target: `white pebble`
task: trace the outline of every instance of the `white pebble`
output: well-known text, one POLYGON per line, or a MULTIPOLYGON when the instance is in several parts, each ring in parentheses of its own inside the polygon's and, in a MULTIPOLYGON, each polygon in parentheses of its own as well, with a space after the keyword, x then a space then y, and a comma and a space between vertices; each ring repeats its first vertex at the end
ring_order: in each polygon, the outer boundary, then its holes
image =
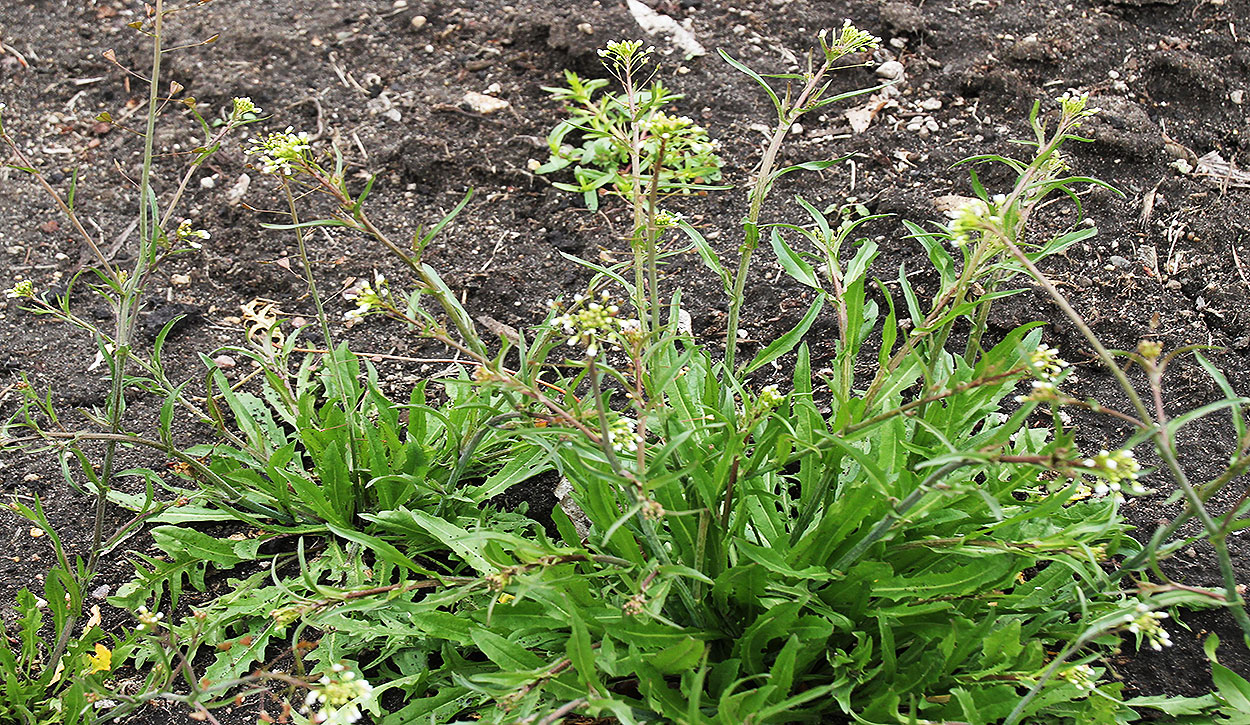
POLYGON ((902 79, 905 73, 905 67, 898 61, 892 60, 881 64, 876 70, 876 75, 881 78, 888 80, 897 80, 902 79))

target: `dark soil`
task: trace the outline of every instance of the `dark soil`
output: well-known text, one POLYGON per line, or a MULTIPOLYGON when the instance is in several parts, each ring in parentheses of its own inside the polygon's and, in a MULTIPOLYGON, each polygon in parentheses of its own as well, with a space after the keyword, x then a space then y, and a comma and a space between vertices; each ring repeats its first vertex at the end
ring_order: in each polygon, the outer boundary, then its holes
MULTIPOLYGON (((1125 194, 1082 192, 1085 210, 1100 234, 1045 266, 1110 346, 1131 350, 1145 336, 1171 349, 1190 344, 1218 346, 1209 354, 1239 392, 1250 391, 1249 198, 1234 174, 1219 178, 1178 172, 1178 158, 1191 167, 1208 151, 1245 164, 1250 145, 1250 10, 1240 0, 734 0, 647 0, 690 27, 709 52, 720 47, 764 73, 793 71, 820 29, 849 19, 889 42, 876 60, 898 59, 907 69, 898 108, 885 110, 863 133, 854 133, 840 108, 804 120, 783 154, 793 162, 852 154, 856 167, 789 175, 777 186, 766 219, 798 218, 790 199, 797 193, 820 207, 855 196, 870 208, 921 223, 942 218, 934 198, 970 192, 966 170, 951 165, 974 153, 1020 155, 1030 107, 1071 87, 1090 91, 1103 113, 1085 128, 1093 142, 1069 148, 1075 173, 1107 179, 1125 194), (910 121, 929 118, 937 130, 909 131, 910 121)), ((589 275, 560 252, 601 260, 624 258, 626 213, 614 200, 594 215, 527 169, 529 159, 546 160, 545 135, 561 115, 539 86, 556 84, 563 69, 600 77, 595 51, 609 40, 643 35, 623 3, 405 0, 219 0, 170 19, 170 47, 221 35, 219 42, 169 53, 164 74, 213 116, 236 95, 249 95, 279 129, 294 125, 340 147, 364 177, 380 175, 369 204, 377 221, 400 239, 443 215, 472 187, 475 199, 426 255, 475 315, 518 327, 540 320, 548 297, 582 290, 589 275), (484 117, 461 105, 469 90, 507 99, 510 108, 484 117)), ((117 262, 127 262, 140 145, 130 134, 95 123, 100 111, 136 125, 143 91, 103 54, 140 73, 148 66, 142 38, 127 27, 143 6, 119 0, 0 0, 0 94, 6 127, 63 195, 78 168, 78 208, 117 262)), ((312 307, 289 263, 295 250, 291 234, 260 229, 282 205, 270 180, 249 167, 236 138, 207 164, 211 184, 192 183, 183 214, 213 234, 201 252, 163 267, 145 314, 147 341, 175 314, 188 314, 168 343, 172 379, 203 378, 197 354, 243 341, 240 306, 258 298, 273 301, 283 317, 311 317, 312 307), (251 180, 239 203, 228 200, 245 174, 251 180)), ((0 301, 0 416, 13 412, 19 379, 48 390, 74 426, 73 410, 103 406, 107 385, 87 336, 0 301)), ((748 182, 771 111, 758 89, 714 54, 687 60, 656 36, 667 84, 686 95, 679 107, 725 143, 726 183, 748 182)), ((62 288, 88 257, 51 202, 20 172, 0 172, 0 268, 5 279, 30 278, 43 290, 62 288)), ((1177 647, 1164 654, 1126 652, 1111 663, 1133 692, 1195 695, 1211 688, 1201 642, 1210 631, 1222 635, 1221 662, 1250 676, 1250 659, 1229 616, 1204 611, 1170 627, 1177 647)), ((25 501, 38 494, 65 538, 83 548, 90 536, 90 499, 67 487, 55 462, 47 454, 0 457, 0 489, 25 501)), ((1042 295, 1030 292, 995 305, 993 331, 1040 319, 1051 323, 1047 339, 1080 365, 1084 392, 1119 401, 1081 338, 1042 295)), ((751 283, 745 325, 751 339, 766 341, 801 317, 811 297, 785 277, 763 249, 751 283)), ((348 235, 312 236, 321 287, 336 292, 350 278, 382 271, 398 285, 405 275, 385 252, 348 235)), ((725 330, 723 298, 694 256, 676 260, 663 279, 670 291, 680 286, 697 335, 712 342, 725 330)), ((23 519, 6 513, 0 531, 11 551, 0 559, 0 601, 43 576, 51 550, 23 519)), ((1232 450, 1227 414, 1196 422, 1182 433, 1182 451, 1194 481, 1209 481, 1232 450)), ((724 255, 739 243, 740 191, 675 202, 724 255)), ((893 219, 874 226, 883 250, 872 274, 892 280, 904 263, 918 286, 933 282, 924 252, 893 219)), ((442 355, 382 319, 370 319, 343 334, 358 353, 442 355)), ((1199 366, 1180 359, 1168 377, 1167 407, 1173 415, 1221 397, 1199 366)), ((1169 562, 1169 574, 1192 586, 1217 586, 1221 580, 1210 552, 1199 545, 1169 562)), ((1164 490, 1126 506, 1129 519, 1146 532, 1179 509, 1164 490)), ((171 105, 157 147, 185 150, 195 143, 195 126, 171 105)), ((397 393, 441 366, 378 360, 384 379, 397 393)), ((1125 431, 1092 418, 1079 420, 1088 447, 1115 447, 1125 431)), ((836 91, 875 84, 872 68, 855 68, 837 76, 836 91)), ((108 311, 80 287, 74 299, 80 314, 107 323, 108 311)), ((133 430, 153 422, 160 401, 137 399, 131 407, 133 430)), ((109 589, 125 581, 129 567, 116 555, 98 581, 109 589)), ((172 188, 178 159, 165 159, 156 176, 158 191, 172 188)), ((1250 582, 1250 547, 1235 541, 1235 565, 1250 582)), ((1052 226, 1075 220, 1061 202, 1048 213, 1052 226)), ((1010 176, 986 170, 985 183, 1005 192, 1010 176)), ((208 440, 209 431, 190 426, 180 432, 187 443, 208 440)), ((163 465, 129 452, 126 464, 163 465)), ((826 361, 832 346, 816 344, 814 355, 826 361)), ((126 545, 141 549, 150 543, 138 535, 126 545)), ((351 309, 333 294, 331 310, 351 309)), ((813 340, 833 331, 818 324, 813 340)))

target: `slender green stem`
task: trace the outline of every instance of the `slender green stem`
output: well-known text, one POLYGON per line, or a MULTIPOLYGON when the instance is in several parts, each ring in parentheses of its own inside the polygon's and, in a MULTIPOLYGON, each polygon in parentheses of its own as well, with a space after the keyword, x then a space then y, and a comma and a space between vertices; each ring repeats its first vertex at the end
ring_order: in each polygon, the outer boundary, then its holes
POLYGON ((739 249, 739 263, 730 297, 726 337, 725 366, 732 374, 734 369, 741 309, 744 302, 744 289, 751 256, 760 243, 760 236, 758 223, 763 203, 775 180, 773 171, 781 146, 796 120, 808 111, 807 105, 821 89, 821 80, 832 67, 832 60, 828 58, 815 73, 810 74, 804 87, 792 105, 785 106, 779 110, 779 121, 761 160, 759 170, 751 190, 751 202, 744 222, 745 238, 739 249))
MULTIPOLYGON (((121 433, 125 402, 126 372, 132 335, 137 319, 144 274, 149 264, 154 240, 149 212, 152 195, 150 184, 154 149, 155 126, 160 102, 158 88, 161 66, 163 19, 163 0, 155 0, 153 39, 153 55, 142 171, 139 184, 140 224, 140 250, 134 271, 128 279, 121 280, 116 316, 115 346, 110 352, 110 390, 108 400, 109 433, 121 433)), ((87 562, 76 586, 80 597, 96 574, 102 547, 109 492, 113 478, 118 441, 109 439, 105 446, 94 510, 93 532, 87 562)), ((64 654, 81 615, 82 601, 74 601, 70 612, 51 649, 41 679, 48 678, 54 673, 64 654)), ((74 577, 74 571, 65 572, 74 577)))
MULTIPOLYGON (((1166 414, 1162 407, 1158 380, 1152 380, 1152 386, 1158 406, 1157 424, 1152 435, 1156 450, 1188 504, 1189 511, 1201 522, 1216 553, 1231 611, 1246 638, 1250 642, 1250 616, 1238 591, 1235 571, 1219 526, 1211 517, 1197 491, 1189 481, 1175 455, 1166 425, 1166 414)), ((1034 265, 1014 242, 1003 237, 1003 241, 1011 253, 1029 272, 1094 349, 1108 371, 1112 373, 1143 421, 1152 419, 1150 412, 1126 374, 1083 319, 1047 277, 1034 265)))

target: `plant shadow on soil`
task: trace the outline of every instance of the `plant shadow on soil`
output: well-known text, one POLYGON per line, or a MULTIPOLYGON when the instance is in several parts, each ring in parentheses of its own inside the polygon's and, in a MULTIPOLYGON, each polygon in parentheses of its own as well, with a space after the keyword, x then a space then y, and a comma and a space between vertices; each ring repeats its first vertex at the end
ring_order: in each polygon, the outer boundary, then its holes
MULTIPOLYGON (((974 153, 1019 154, 1029 106, 1071 87, 1091 90, 1104 113, 1087 127, 1093 142, 1070 147, 1075 172, 1113 182, 1126 197, 1093 190, 1081 198, 1100 235, 1045 267, 1110 346, 1129 350, 1145 335, 1171 349, 1188 343, 1220 346, 1211 356, 1241 394, 1250 391, 1249 203, 1235 180, 1183 175, 1170 165, 1217 150, 1225 159, 1242 160, 1250 143, 1246 86, 1250 59, 1250 12, 1244 4, 1194 0, 1000 0, 902 1, 662 0, 650 3, 690 25, 705 47, 724 49, 760 70, 784 72, 814 43, 816 30, 848 19, 881 37, 906 70, 898 108, 885 111, 863 133, 854 133, 839 109, 805 121, 783 152, 788 163, 853 154, 856 169, 787 175, 764 219, 794 218, 795 193, 821 206, 855 197, 872 210, 922 223, 939 219, 935 197, 970 193, 965 171, 951 164, 974 153)), ((548 297, 580 291, 589 276, 559 253, 603 260, 624 258, 626 213, 618 202, 593 215, 526 169, 529 158, 546 159, 544 137, 560 113, 539 87, 556 83, 563 68, 600 77, 595 50, 611 39, 642 36, 623 4, 428 0, 350 2, 225 0, 180 15, 172 30, 177 45, 221 33, 220 42, 170 55, 167 73, 208 109, 245 94, 272 115, 271 127, 296 126, 337 142, 365 174, 380 174, 370 204, 379 221, 402 233, 436 219, 473 186, 477 198, 430 250, 428 259, 463 296, 470 313, 518 327, 541 319, 548 297), (460 105, 466 91, 488 91, 509 101, 509 109, 483 117, 460 105)), ((106 0, 66 5, 47 0, 4 4, 4 39, 15 52, 0 53, 0 96, 9 106, 4 120, 63 194, 79 168, 79 209, 98 223, 124 263, 131 201, 117 171, 130 174, 139 158, 135 141, 92 120, 101 110, 121 119, 142 95, 101 53, 114 47, 122 65, 145 67, 140 41, 126 26, 138 4, 106 0)), ((196 353, 241 341, 240 306, 258 298, 274 301, 285 317, 312 316, 299 279, 288 270, 294 240, 258 226, 277 202, 268 180, 248 169, 237 140, 208 163, 209 184, 193 184, 186 215, 213 233, 201 254, 178 258, 162 272, 145 323, 153 331, 175 314, 189 314, 167 348, 174 380, 202 376, 196 353)), ((746 184, 770 113, 756 88, 712 54, 686 62, 657 37, 665 81, 686 96, 679 107, 725 143, 727 183, 746 184)), ((0 391, 25 375, 66 410, 102 404, 106 388, 89 339, 24 312, 10 300, 0 311, 0 391)), ((49 290, 64 285, 84 259, 51 205, 26 179, 10 171, 0 177, 0 266, 49 290)), ((1166 656, 1126 649, 1107 663, 1138 692, 1196 695, 1211 688, 1201 642, 1210 631, 1221 634, 1221 662, 1250 677, 1250 659, 1230 618, 1220 612, 1188 613, 1166 656)), ((41 496, 67 541, 89 538, 90 501, 65 486, 55 460, 11 456, 0 460, 5 495, 41 496)), ((1078 365, 1082 392, 1120 403, 1079 336, 1043 296, 1032 290, 995 305, 992 332, 1039 319, 1049 322, 1048 340, 1078 365)), ((811 297, 769 263, 756 265, 744 325, 752 341, 768 341, 799 319, 811 297)), ((316 271, 327 289, 376 270, 405 279, 394 260, 352 238, 328 233, 314 237, 316 271)), ((709 341, 724 333, 723 298, 696 258, 677 258, 662 280, 668 292, 680 285, 698 336, 709 341)), ((0 559, 0 600, 43 576, 50 550, 16 515, 5 515, 0 531, 11 551, 0 559)), ((737 246, 740 191, 674 201, 724 255, 737 246)), ((1194 480, 1208 480, 1230 453, 1228 418, 1210 417, 1185 429, 1179 443, 1194 480)), ((883 247, 872 274, 890 280, 903 263, 923 290, 927 259, 894 218, 872 226, 883 247)), ((441 355, 383 320, 368 320, 343 334, 359 354, 441 355)), ((1168 376, 1170 414, 1191 409, 1221 396, 1198 366, 1182 360, 1168 376)), ((1199 545, 1167 562, 1168 574, 1191 585, 1217 585, 1220 578, 1211 553, 1199 545)), ((1124 507, 1130 521, 1146 532, 1181 509, 1163 491, 1124 507)), ((378 362, 386 387, 400 396, 418 379, 439 373, 437 364, 378 362)), ((1081 441, 1087 448, 1114 447, 1125 431, 1098 418, 1079 417, 1081 441)), ((128 566, 117 556, 98 579, 100 597, 127 580, 128 566)), ((812 334, 815 368, 832 354, 832 328, 819 322, 812 334)), ((171 113, 157 145, 175 148, 192 130, 171 113)), ((871 69, 852 69, 834 81, 842 90, 874 83, 871 69)), ((137 399, 134 426, 154 420, 160 401, 137 399)), ((80 290, 74 299, 85 313, 105 321, 109 312, 80 290)), ((525 500, 536 513, 553 505, 549 487, 537 487, 525 500)), ((1234 564, 1250 581, 1250 546, 1233 541, 1234 564)), ((153 709, 133 722, 184 721, 185 713, 153 709)), ((219 712, 222 722, 254 722, 254 709, 219 712)), ((209 431, 190 427, 178 432, 186 443, 207 441, 209 431)), ((786 377, 779 368, 760 377, 760 385, 786 377)), ((142 550, 152 542, 140 534, 127 547, 142 550)), ((13 399, 0 398, 0 416, 12 413, 13 399)), ((1057 205, 1051 224, 1072 222, 1057 205)), ((986 173, 987 186, 1011 179, 986 173)), ((501 505, 521 504, 515 489, 501 505)), ((127 616, 113 609, 105 624, 127 616)))

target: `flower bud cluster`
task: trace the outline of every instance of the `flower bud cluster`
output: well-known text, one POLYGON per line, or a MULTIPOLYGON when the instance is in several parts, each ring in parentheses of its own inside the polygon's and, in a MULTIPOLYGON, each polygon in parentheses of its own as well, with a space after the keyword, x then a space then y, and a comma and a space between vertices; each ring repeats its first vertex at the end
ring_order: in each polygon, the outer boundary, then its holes
POLYGON ((140 606, 135 611, 135 615, 140 623, 137 628, 139 631, 150 632, 154 631, 159 627, 161 622, 164 618, 164 614, 160 612, 150 612, 146 606, 140 606))
POLYGON ((229 115, 228 123, 234 125, 241 122, 254 120, 264 111, 259 107, 254 105, 250 97, 234 97, 232 103, 232 108, 229 115))
POLYGON ((608 42, 605 48, 598 50, 598 55, 602 58, 605 65, 615 66, 619 69, 632 69, 643 66, 648 61, 650 56, 655 50, 654 46, 648 46, 644 49, 642 40, 618 40, 608 42))
POLYGON ((677 116, 657 111, 647 122, 647 128, 651 135, 663 139, 670 139, 688 130, 702 131, 694 123, 693 119, 686 116, 677 116))
POLYGON ((837 33, 833 34, 827 29, 821 30, 818 35, 819 41, 827 59, 832 60, 845 55, 862 51, 877 49, 880 45, 881 39, 857 28, 849 20, 845 20, 843 25, 837 33))
POLYGON ((319 711, 309 716, 310 722, 330 725, 349 725, 356 722, 362 718, 361 704, 372 697, 373 687, 367 680, 357 677, 356 673, 342 664, 333 664, 330 673, 322 676, 312 687, 306 697, 303 712, 307 713, 315 706, 319 706, 319 711))
POLYGON ((646 600, 645 595, 640 593, 630 596, 622 605, 622 611, 625 615, 634 616, 640 615, 643 611, 646 600))
POLYGON ((199 249, 203 246, 197 240, 208 240, 211 235, 207 230, 201 229, 193 229, 192 223, 190 219, 183 219, 175 231, 175 238, 180 242, 194 249, 199 249))
POLYGON ((1093 692, 1097 685, 1097 678, 1093 668, 1089 665, 1084 664, 1071 667, 1064 670, 1059 673, 1059 677, 1080 689, 1093 692))
POLYGON ((15 282, 13 287, 5 291, 6 297, 11 299, 24 298, 33 298, 35 295, 35 289, 32 281, 27 279, 25 280, 19 280, 15 282))
POLYGON ((375 271, 372 283, 366 279, 359 280, 344 291, 343 297, 357 305, 356 309, 344 313, 344 321, 353 322, 376 310, 386 308, 390 303, 390 294, 388 282, 384 275, 375 271))
MULTIPOLYGON (((1089 93, 1079 93, 1070 89, 1056 99, 1064 118, 1073 122, 1089 117, 1098 113, 1098 108, 1088 108, 1089 93)), ((1072 123, 1072 127, 1076 127, 1077 123, 1072 123)))
POLYGON ((283 132, 272 132, 262 138, 251 138, 252 146, 244 152, 248 155, 255 155, 260 157, 262 173, 292 176, 308 163, 308 155, 310 151, 310 136, 305 132, 294 133, 293 127, 289 127, 283 132))
MULTIPOLYGON (((619 318, 620 309, 607 291, 603 291, 598 300, 582 295, 577 295, 572 299, 579 308, 565 312, 554 319, 552 324, 568 335, 567 344, 575 347, 579 346, 585 348, 585 357, 590 358, 596 357, 602 344, 617 348, 623 336, 637 332, 638 320, 623 320, 619 318)), ((554 309, 559 309, 559 303, 552 301, 548 304, 554 309)))
POLYGON ((1003 222, 1002 213, 995 208, 1005 202, 1004 195, 997 195, 994 199, 994 207, 979 199, 973 199, 959 207, 946 212, 950 221, 947 226, 953 247, 960 248, 978 243, 984 238, 986 230, 992 227, 1001 226, 1003 222))
POLYGON ((1125 615, 1124 620, 1127 629, 1134 634, 1144 637, 1152 649, 1160 651, 1165 647, 1171 647, 1173 643, 1169 634, 1162 624, 1162 620, 1166 619, 1170 616, 1165 612, 1153 612, 1145 602, 1140 602, 1136 605, 1134 613, 1125 615))
POLYGON ((637 431, 637 421, 631 418, 621 416, 610 422, 606 434, 609 442, 614 450, 619 454, 630 454, 635 453, 643 442, 642 437, 637 431))
POLYGON ((654 521, 660 519, 666 515, 666 511, 662 505, 658 502, 648 498, 641 501, 641 512, 644 519, 650 520, 654 521))
POLYGON ((1045 344, 1041 344, 1028 355, 1027 362, 1034 375, 1038 380, 1051 383, 1056 382, 1065 368, 1069 367, 1069 363, 1060 358, 1058 351, 1045 344))
POLYGON ((305 605, 292 605, 272 610, 268 614, 273 621, 276 629, 281 629, 289 625, 297 620, 303 615, 307 608, 305 605))
POLYGON ((1143 495, 1146 491, 1137 480, 1141 467, 1131 450, 1120 450, 1113 453, 1103 450, 1097 454, 1082 461, 1082 465, 1088 470, 1105 479, 1094 486, 1094 493, 1099 496, 1113 495, 1117 501, 1122 501, 1125 490, 1134 495, 1143 495))

